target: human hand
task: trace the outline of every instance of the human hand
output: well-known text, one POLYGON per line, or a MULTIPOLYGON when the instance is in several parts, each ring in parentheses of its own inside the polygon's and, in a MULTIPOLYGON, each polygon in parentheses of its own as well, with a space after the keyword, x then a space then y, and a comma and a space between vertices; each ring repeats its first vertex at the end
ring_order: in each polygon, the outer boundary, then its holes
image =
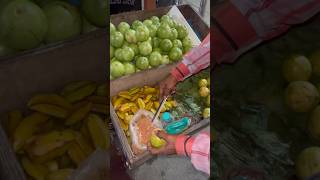
POLYGON ((167 78, 160 82, 159 86, 160 92, 160 101, 162 100, 164 96, 166 96, 170 95, 170 94, 175 92, 176 86, 176 85, 178 82, 174 76, 170 75, 167 78))
POLYGON ((148 146, 148 150, 149 150, 151 154, 156 155, 167 155, 176 154, 176 152, 175 145, 177 136, 168 134, 163 131, 158 131, 156 135, 160 138, 164 139, 166 142, 166 144, 160 148, 153 148, 150 143, 149 141, 148 146))

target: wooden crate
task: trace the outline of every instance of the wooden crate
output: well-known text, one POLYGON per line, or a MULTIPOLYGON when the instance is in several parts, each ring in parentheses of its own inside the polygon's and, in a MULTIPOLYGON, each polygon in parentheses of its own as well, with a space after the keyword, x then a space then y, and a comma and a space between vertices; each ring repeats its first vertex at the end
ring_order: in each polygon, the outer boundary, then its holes
MULTIPOLYGON (((146 85, 155 85, 169 75, 171 70, 176 64, 172 64, 165 66, 144 71, 128 76, 113 80, 110 83, 110 95, 111 97, 115 95, 120 91, 127 90, 133 87, 140 87, 146 85)), ((150 153, 146 152, 139 156, 134 155, 129 144, 125 134, 120 125, 119 120, 113 107, 110 101, 110 113, 111 119, 115 129, 117 135, 120 141, 124 155, 126 159, 126 165, 128 169, 134 168, 140 165, 152 157, 150 153)), ((143 20, 152 16, 161 16, 165 14, 169 11, 171 7, 167 7, 163 8, 159 8, 154 10, 150 10, 131 12, 114 15, 111 16, 111 22, 116 25, 123 21, 131 23, 135 20, 143 20)), ((191 25, 191 26, 197 33, 200 37, 199 38, 200 40, 204 39, 209 32, 209 28, 203 21, 197 13, 188 5, 177 6, 183 15, 191 25)), ((199 123, 192 126, 183 133, 187 134, 192 134, 202 128, 206 126, 210 123, 209 119, 203 119, 199 123)))
MULTIPOLYGON (((106 62, 107 50, 108 34, 107 30, 100 30, 84 35, 79 38, 47 47, 27 51, 16 56, 7 57, 0 59, 0 100, 1 98, 0 111, 1 115, 10 110, 17 108, 27 112, 26 103, 34 94, 46 92, 54 92, 60 89, 71 81, 86 80, 90 80, 102 83, 106 81, 108 66, 106 62)), ((2 127, 0 125, 0 179, 5 180, 22 180, 26 179, 24 172, 20 165, 9 141, 2 127)))

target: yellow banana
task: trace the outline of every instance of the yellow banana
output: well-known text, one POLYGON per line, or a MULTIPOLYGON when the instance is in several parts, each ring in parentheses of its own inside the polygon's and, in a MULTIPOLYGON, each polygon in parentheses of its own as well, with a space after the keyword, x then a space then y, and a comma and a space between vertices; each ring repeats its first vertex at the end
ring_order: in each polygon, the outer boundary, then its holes
POLYGON ((124 100, 124 99, 125 98, 121 97, 116 100, 115 101, 113 104, 114 109, 117 110, 121 105, 124 100))
POLYGON ((83 136, 81 133, 76 133, 76 141, 77 143, 86 155, 88 156, 93 152, 93 148, 92 147, 83 136))
POLYGON ((28 150, 28 152, 35 156, 40 156, 44 155, 57 148, 62 146, 67 143, 75 139, 75 132, 72 130, 66 130, 62 131, 53 131, 43 135, 39 135, 39 136, 35 138, 34 143, 30 144, 32 145, 28 150))
POLYGON ((105 83, 106 84, 102 84, 98 86, 96 92, 97 96, 104 96, 104 97, 108 96, 107 89, 107 84, 105 83))
POLYGON ((117 95, 124 98, 129 100, 133 97, 128 93, 130 92, 124 91, 126 92, 121 92, 117 95))
POLYGON ((18 126, 15 130, 13 137, 13 145, 14 149, 16 152, 20 150, 24 145, 27 139, 29 139, 37 129, 38 126, 42 123, 46 122, 49 118, 50 117, 46 115, 41 113, 36 112, 26 117, 20 122, 18 126))
POLYGON ((7 121, 4 123, 7 134, 10 139, 13 135, 15 130, 19 124, 22 120, 22 115, 21 111, 17 110, 14 110, 7 113, 7 121))
POLYGON ((71 145, 71 143, 68 143, 66 144, 61 147, 59 147, 55 149, 44 155, 40 156, 32 156, 31 158, 37 163, 43 163, 49 161, 50 161, 65 154, 70 147, 71 145))
POLYGON ((93 143, 96 148, 100 147, 102 149, 108 149, 109 147, 109 139, 107 138, 108 136, 108 130, 107 126, 102 120, 100 117, 94 114, 90 114, 88 117, 88 121, 87 123, 88 129, 90 133, 91 137, 93 143))
POLYGON ((67 110, 57 106, 49 104, 38 104, 30 106, 30 109, 52 116, 57 118, 64 119, 68 116, 68 112, 67 110))
POLYGON ((56 94, 40 94, 32 97, 29 101, 27 105, 30 107, 37 104, 50 104, 61 107, 65 109, 71 109, 72 106, 67 100, 60 96, 56 94))
POLYGON ((96 84, 94 83, 90 83, 86 85, 75 90, 65 94, 64 96, 69 102, 73 103, 81 100, 91 95, 96 89, 96 84))
POLYGON ((124 119, 125 118, 125 114, 123 112, 117 111, 116 113, 120 119, 124 119))
POLYGON ((125 123, 129 125, 131 120, 132 120, 133 116, 134 115, 129 115, 127 112, 125 115, 125 118, 123 119, 125 123))
POLYGON ((49 161, 45 163, 46 166, 50 172, 58 170, 59 167, 57 161, 53 160, 54 161, 49 161))
POLYGON ((89 101, 95 104, 104 104, 102 105, 107 104, 108 100, 109 99, 105 96, 90 96, 86 99, 89 101))
POLYGON ((93 82, 89 81, 75 81, 77 82, 72 82, 63 88, 62 92, 61 93, 63 96, 82 87, 87 85, 93 82))
POLYGON ((65 168, 67 169, 60 169, 52 172, 47 175, 45 180, 67 180, 71 174, 74 170, 69 168, 65 168))
POLYGON ((81 149, 79 145, 75 143, 72 143, 71 147, 67 150, 69 151, 67 152, 72 161, 78 166, 79 166, 82 161, 86 159, 86 155, 81 149))
POLYGON ((25 170, 27 174, 36 180, 45 180, 46 175, 49 173, 49 170, 44 166, 33 162, 28 159, 29 158, 23 157, 21 160, 22 165, 25 170))
POLYGON ((88 103, 76 110, 72 113, 71 114, 66 120, 65 123, 65 125, 70 126, 68 125, 72 125, 85 118, 90 111, 92 107, 92 103, 90 102, 88 103))
POLYGON ((107 115, 108 115, 108 106, 105 104, 93 104, 91 110, 92 111, 97 113, 101 113, 107 115))

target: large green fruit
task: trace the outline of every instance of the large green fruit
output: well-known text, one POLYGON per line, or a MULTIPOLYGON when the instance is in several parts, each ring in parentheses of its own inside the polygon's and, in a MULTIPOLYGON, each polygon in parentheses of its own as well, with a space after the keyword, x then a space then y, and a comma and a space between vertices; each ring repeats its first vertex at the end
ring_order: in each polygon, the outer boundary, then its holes
POLYGON ((125 34, 126 31, 130 29, 130 25, 129 24, 125 22, 120 22, 122 23, 119 23, 117 27, 118 31, 119 31, 123 34, 125 34))
POLYGON ((188 32, 185 26, 180 24, 179 23, 176 27, 176 29, 178 33, 178 38, 180 39, 184 39, 186 36, 187 38, 188 32))
POLYGON ((163 39, 167 39, 171 38, 171 30, 170 26, 169 26, 166 24, 161 24, 157 31, 157 35, 158 37, 163 39))
POLYGON ((170 50, 169 55, 170 60, 175 61, 181 60, 182 58, 182 51, 181 49, 177 47, 174 47, 170 50))
POLYGON ((83 34, 86 33, 94 31, 98 29, 98 27, 94 26, 94 25, 87 21, 85 17, 82 17, 82 32, 83 34))
POLYGON ((146 26, 142 25, 140 27, 139 25, 136 29, 136 35, 137 41, 141 42, 143 41, 147 41, 149 38, 149 30, 146 26))
POLYGON ((140 54, 144 55, 145 56, 149 55, 152 51, 152 47, 150 43, 147 41, 140 43, 138 47, 139 49, 140 54))
POLYGON ((313 53, 312 54, 309 59, 312 65, 312 73, 318 77, 320 77, 320 51, 317 51, 313 53))
POLYGON ((125 73, 125 75, 127 75, 135 73, 135 66, 131 63, 124 63, 125 73))
POLYGON ((311 138, 320 142, 320 106, 318 105, 313 111, 310 118, 308 122, 308 130, 309 134, 311 137, 311 138))
POLYGON ((162 57, 160 53, 158 52, 152 52, 149 57, 149 61, 151 66, 155 67, 161 65, 162 59, 162 57))
POLYGON ((42 10, 38 6, 31 2, 26 0, 12 0, 5 8, 1 9, 0 20, 0 37, 6 45, 14 49, 23 50, 34 48, 38 46, 43 40, 47 32, 48 26, 46 17, 42 10))
POLYGON ((128 43, 136 43, 137 41, 136 35, 136 31, 132 29, 128 29, 125 33, 125 38, 128 43))
POLYGON ((311 64, 307 58, 303 56, 292 56, 292 57, 286 60, 283 65, 283 73, 284 77, 288 82, 297 81, 307 81, 310 77, 312 72, 312 68, 311 64))
POLYGON ((149 63, 148 58, 144 57, 138 57, 136 61, 136 64, 137 68, 141 69, 139 70, 144 70, 148 68, 149 67, 149 63))
POLYGON ((111 45, 117 48, 121 47, 122 46, 124 41, 124 37, 122 33, 118 31, 117 31, 113 33, 112 32, 110 39, 110 41, 111 45))
POLYGON ((132 49, 128 46, 124 47, 123 46, 122 52, 123 54, 122 55, 123 61, 128 62, 132 61, 134 57, 134 53, 135 54, 133 49, 132 49))
POLYGON ((124 75, 125 73, 125 68, 123 64, 121 62, 117 61, 113 61, 111 64, 110 70, 111 74, 111 75, 113 78, 117 78, 124 75))
POLYGON ((80 35, 81 31, 81 17, 76 7, 73 6, 67 3, 59 1, 55 1, 48 4, 43 8, 48 20, 48 30, 45 38, 45 42, 48 43, 52 43, 65 40, 69 38, 71 38, 80 35))
POLYGON ((318 174, 320 171, 320 148, 318 147, 311 147, 304 149, 299 155, 295 163, 296 169, 296 174, 300 180, 305 180, 310 178, 316 174, 318 174))
POLYGON ((93 24, 99 27, 105 27, 107 22, 107 17, 109 13, 108 6, 109 6, 109 2, 106 0, 81 0, 81 8, 84 14, 89 21, 93 24))
POLYGON ((160 46, 161 50, 166 51, 170 51, 173 46, 172 42, 168 39, 164 39, 160 42, 160 46))
POLYGON ((137 20, 135 20, 132 24, 132 28, 135 30, 137 30, 138 27, 144 25, 141 21, 137 20))
POLYGON ((113 23, 110 22, 110 34, 114 33, 115 31, 116 33, 116 28, 113 23))
POLYGON ((295 81, 290 83, 286 89, 285 94, 285 101, 289 108, 296 112, 308 112, 312 110, 319 102, 319 94, 315 86, 312 84, 306 81, 295 81))

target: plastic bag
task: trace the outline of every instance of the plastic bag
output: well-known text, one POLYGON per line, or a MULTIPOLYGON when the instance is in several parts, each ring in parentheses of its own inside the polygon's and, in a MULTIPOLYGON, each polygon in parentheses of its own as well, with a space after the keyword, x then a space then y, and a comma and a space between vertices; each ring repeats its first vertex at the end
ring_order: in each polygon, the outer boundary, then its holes
MULTIPOLYGON (((129 127, 130 132, 131 136, 132 144, 132 149, 135 154, 139 154, 147 150, 147 144, 142 144, 140 141, 140 135, 139 129, 137 126, 137 122, 142 118, 145 116, 147 119, 151 121, 154 116, 154 115, 152 112, 141 109, 134 115, 134 116, 131 121, 129 127)), ((158 118, 154 120, 152 124, 155 128, 158 128, 163 129, 163 126, 159 118, 158 118)))

